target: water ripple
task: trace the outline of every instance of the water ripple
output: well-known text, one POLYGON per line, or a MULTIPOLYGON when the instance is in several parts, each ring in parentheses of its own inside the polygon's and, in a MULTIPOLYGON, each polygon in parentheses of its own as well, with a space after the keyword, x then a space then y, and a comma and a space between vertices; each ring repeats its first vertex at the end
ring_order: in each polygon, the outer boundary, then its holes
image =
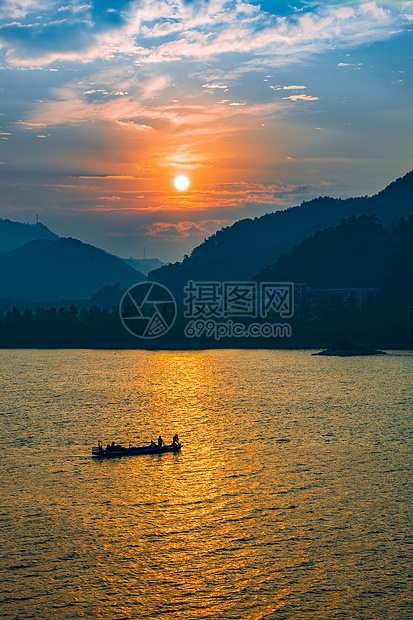
POLYGON ((0 591, 5 602, 0 618, 45 620, 167 618, 183 620, 298 620, 302 619, 397 620, 413 617, 411 508, 412 431, 408 421, 413 403, 411 393, 412 353, 367 359, 314 358, 306 351, 107 352, 103 351, 4 351, 0 353, 2 365, 2 449, 0 453, 3 491, 0 519, 6 542, 2 546, 0 591), (90 458, 91 446, 101 439, 136 443, 163 434, 167 440, 178 430, 184 443, 181 453, 97 462, 90 458))

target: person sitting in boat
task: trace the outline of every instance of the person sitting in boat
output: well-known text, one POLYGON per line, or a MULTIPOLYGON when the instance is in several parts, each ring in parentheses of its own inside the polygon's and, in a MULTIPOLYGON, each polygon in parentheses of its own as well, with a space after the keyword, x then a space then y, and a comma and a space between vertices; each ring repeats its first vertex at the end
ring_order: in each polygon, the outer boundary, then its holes
POLYGON ((150 445, 150 447, 157 447, 157 445, 155 441, 151 440, 150 445))
POLYGON ((179 440, 177 432, 173 437, 172 441, 173 445, 177 445, 179 444, 179 440))
POLYGON ((161 436, 159 436, 158 439, 158 447, 161 448, 164 444, 164 442, 161 436))

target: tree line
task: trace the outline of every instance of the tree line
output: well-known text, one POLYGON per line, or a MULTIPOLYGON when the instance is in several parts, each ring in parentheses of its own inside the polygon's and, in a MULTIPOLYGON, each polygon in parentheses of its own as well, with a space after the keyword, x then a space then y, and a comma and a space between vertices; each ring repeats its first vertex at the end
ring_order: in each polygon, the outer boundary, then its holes
MULTIPOLYGON (((202 333, 200 337, 188 338, 184 333, 190 319, 184 317, 184 309, 180 306, 173 328, 161 337, 145 340, 136 338, 125 329, 120 319, 118 307, 103 309, 96 306, 78 309, 73 303, 69 308, 38 308, 34 311, 28 310, 20 311, 15 308, 6 312, 0 312, 0 348, 68 348, 127 349, 188 349, 211 348, 312 348, 332 346, 340 339, 349 337, 358 343, 384 348, 413 348, 413 305, 408 294, 388 289, 368 296, 360 308, 355 304, 347 304, 333 294, 326 299, 309 302, 304 300, 296 314, 287 321, 291 326, 291 337, 275 338, 223 338, 216 340, 202 333)), ((280 322, 280 317, 274 313, 264 319, 254 318, 255 322, 280 322)), ((250 319, 239 320, 247 326, 250 319)))

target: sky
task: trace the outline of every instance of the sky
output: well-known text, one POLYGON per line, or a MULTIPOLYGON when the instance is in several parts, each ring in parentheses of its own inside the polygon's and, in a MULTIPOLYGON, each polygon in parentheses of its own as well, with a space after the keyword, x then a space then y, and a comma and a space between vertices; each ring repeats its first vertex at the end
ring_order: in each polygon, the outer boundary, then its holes
POLYGON ((342 197, 372 195, 413 168, 412 60, 413 1, 381 1, 339 0, 331 2, 272 0, 71 0, 0 0, 0 217, 30 223, 38 219, 59 235, 76 237, 122 257, 157 258, 166 262, 180 260, 213 232, 242 218, 252 218, 322 196, 342 197), (185 191, 176 190, 173 179, 184 174, 191 182, 185 191))

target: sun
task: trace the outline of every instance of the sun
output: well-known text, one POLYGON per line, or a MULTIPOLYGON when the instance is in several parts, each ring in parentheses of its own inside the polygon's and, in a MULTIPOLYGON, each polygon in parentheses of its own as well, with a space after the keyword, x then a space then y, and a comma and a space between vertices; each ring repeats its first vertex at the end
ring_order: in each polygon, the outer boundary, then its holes
POLYGON ((186 176, 182 175, 179 176, 174 179, 174 184, 177 190, 183 191, 187 189, 189 185, 189 180, 186 176))

